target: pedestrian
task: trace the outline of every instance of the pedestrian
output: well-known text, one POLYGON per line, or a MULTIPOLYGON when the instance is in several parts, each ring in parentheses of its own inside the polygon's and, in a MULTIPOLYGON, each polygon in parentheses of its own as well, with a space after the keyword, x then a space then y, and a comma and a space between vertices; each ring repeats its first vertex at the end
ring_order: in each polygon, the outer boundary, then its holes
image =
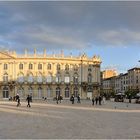
POLYGON ((98 103, 98 97, 96 95, 95 102, 96 100, 96 106, 98 103))
POLYGON ((92 105, 94 105, 94 102, 95 100, 93 96, 92 101, 92 105))
POLYGON ((57 94, 56 98, 56 102, 58 105, 58 103, 59 98, 57 94))
POLYGON ((103 97, 99 96, 99 105, 101 105, 102 98, 103 97))
POLYGON ((27 103, 28 101, 27 107, 31 107, 30 103, 31 101, 32 100, 30 95, 28 95, 26 99, 27 103))
POLYGON ((78 95, 77 98, 77 103, 81 103, 80 100, 80 95, 78 95))
POLYGON ((74 95, 72 95, 70 99, 70 100, 72 103, 73 105, 74 103, 74 95))
POLYGON ((106 102, 105 96, 103 96, 103 104, 107 103, 106 102))
POLYGON ((20 104, 21 106, 20 102, 20 98, 18 93, 15 97, 17 104, 17 108, 20 104))

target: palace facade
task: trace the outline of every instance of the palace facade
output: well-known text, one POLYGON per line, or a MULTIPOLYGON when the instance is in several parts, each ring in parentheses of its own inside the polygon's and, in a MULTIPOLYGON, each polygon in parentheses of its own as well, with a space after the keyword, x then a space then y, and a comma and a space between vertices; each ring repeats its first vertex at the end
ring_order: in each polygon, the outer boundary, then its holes
POLYGON ((95 55, 91 58, 88 58, 86 54, 82 54, 82 55, 77 57, 73 57, 72 55, 68 56, 64 56, 63 52, 58 55, 52 54, 54 55, 47 55, 45 49, 42 55, 36 53, 36 48, 33 54, 28 54, 28 50, 25 50, 25 54, 21 55, 16 54, 16 52, 0 51, 0 99, 7 99, 14 96, 18 93, 21 98, 25 98, 29 94, 35 99, 40 99, 43 97, 51 98, 55 97, 61 94, 65 98, 69 98, 73 93, 75 97, 80 93, 81 98, 85 98, 95 96, 100 94, 100 67, 101 61, 100 57, 95 55))

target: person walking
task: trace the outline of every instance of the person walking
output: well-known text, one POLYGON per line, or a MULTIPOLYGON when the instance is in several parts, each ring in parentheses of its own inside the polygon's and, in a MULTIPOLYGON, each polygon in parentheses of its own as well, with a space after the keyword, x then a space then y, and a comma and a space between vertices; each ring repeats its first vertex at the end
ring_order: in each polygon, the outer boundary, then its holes
POLYGON ((27 103, 28 101, 27 107, 31 107, 30 102, 31 102, 31 98, 29 94, 26 99, 27 103))
POLYGON ((92 104, 94 107, 94 102, 95 100, 93 96, 92 100, 92 104))
POLYGON ((80 100, 80 95, 78 95, 77 98, 77 103, 81 103, 80 100))
POLYGON ((72 103, 73 105, 74 103, 74 95, 72 95, 70 99, 70 100, 72 103))
POLYGON ((21 105, 20 100, 19 94, 16 95, 17 107, 19 107, 21 105))
POLYGON ((98 97, 96 95, 95 102, 96 100, 96 106, 98 103, 98 97))
POLYGON ((99 105, 101 105, 102 98, 103 97, 99 96, 99 105))

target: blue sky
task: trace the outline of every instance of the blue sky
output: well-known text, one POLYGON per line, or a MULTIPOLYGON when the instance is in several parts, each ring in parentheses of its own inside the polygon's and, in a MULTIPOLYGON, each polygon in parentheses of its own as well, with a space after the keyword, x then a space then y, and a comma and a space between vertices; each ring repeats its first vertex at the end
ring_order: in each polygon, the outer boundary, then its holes
POLYGON ((25 48, 28 48, 31 52, 35 47, 39 52, 46 48, 48 53, 54 52, 59 54, 62 49, 67 55, 71 53, 74 55, 78 55, 82 53, 86 52, 89 57, 91 57, 95 54, 100 55, 102 62, 102 69, 109 68, 114 68, 118 70, 118 72, 126 72, 126 70, 135 66, 139 66, 138 60, 140 59, 140 1, 134 1, 136 2, 128 1, 97 1, 62 1, 64 2, 58 1, 21 1, 23 2, 17 1, 8 2, 0 1, 0 48, 3 49, 15 50, 19 53, 22 53, 25 48))

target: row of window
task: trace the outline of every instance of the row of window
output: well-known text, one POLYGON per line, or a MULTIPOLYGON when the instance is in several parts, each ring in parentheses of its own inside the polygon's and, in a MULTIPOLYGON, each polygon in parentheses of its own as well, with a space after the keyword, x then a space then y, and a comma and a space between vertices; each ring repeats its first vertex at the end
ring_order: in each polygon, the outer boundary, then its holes
MULTIPOLYGON (((24 69, 24 66, 21 62, 19 65, 19 69, 22 70, 24 69)), ((47 65, 47 69, 50 70, 52 69, 52 65, 50 63, 47 65)), ((33 69, 33 65, 31 62, 28 67, 30 71, 31 70, 33 69)), ((38 70, 42 70, 43 68, 42 64, 38 64, 38 70)), ((58 63, 56 68, 58 71, 62 69, 61 68, 60 63, 59 65, 58 63)), ((65 65, 65 70, 68 71, 70 70, 68 69, 70 69, 68 64, 65 65)), ((8 68, 8 64, 4 64, 4 70, 7 70, 8 68)), ((74 65, 74 71, 78 71, 78 66, 76 65, 74 65)), ((92 71, 91 66, 89 66, 88 71, 91 72, 92 71)))
MULTIPOLYGON (((20 83, 23 83, 25 80, 25 78, 21 73, 18 77, 17 81, 20 83)), ((27 78, 27 80, 29 83, 33 83, 35 79, 31 73, 27 78)), ((42 75, 38 75, 36 79, 38 83, 42 83, 43 82, 43 78, 42 75)), ((50 75, 48 75, 45 80, 47 80, 44 82, 52 82, 53 77, 50 75)), ((70 77, 69 76, 65 76, 64 78, 64 82, 67 83, 71 82, 70 81, 70 77)), ((4 74, 3 76, 3 80, 4 82, 8 82, 8 74, 4 74)), ((78 83, 78 75, 74 75, 73 80, 74 83, 78 83)), ((87 80, 90 84, 92 81, 92 76, 93 75, 89 74, 87 80)), ((61 78, 62 79, 60 75, 59 75, 57 76, 56 77, 56 82, 61 82, 61 78)))
MULTIPOLYGON (((8 98, 9 96, 9 91, 8 87, 4 87, 3 90, 3 98, 8 98)), ((37 97, 40 98, 44 97, 43 96, 43 90, 40 86, 38 89, 38 93, 37 97)), ((64 93, 65 91, 65 98, 69 98, 70 96, 70 88, 68 87, 66 87, 64 93)), ((58 96, 62 95, 62 92, 60 87, 57 87, 55 90, 56 96, 58 96)), ((52 97, 53 91, 51 88, 47 88, 47 95, 45 96, 49 97, 52 97)), ((18 91, 20 97, 23 97, 25 92, 24 93, 24 88, 19 88, 18 91)), ((29 94, 33 97, 34 97, 33 92, 34 94, 34 89, 31 87, 29 87, 28 90, 28 94, 29 94)), ((76 98, 78 95, 78 87, 76 87, 73 89, 73 93, 76 98)))

